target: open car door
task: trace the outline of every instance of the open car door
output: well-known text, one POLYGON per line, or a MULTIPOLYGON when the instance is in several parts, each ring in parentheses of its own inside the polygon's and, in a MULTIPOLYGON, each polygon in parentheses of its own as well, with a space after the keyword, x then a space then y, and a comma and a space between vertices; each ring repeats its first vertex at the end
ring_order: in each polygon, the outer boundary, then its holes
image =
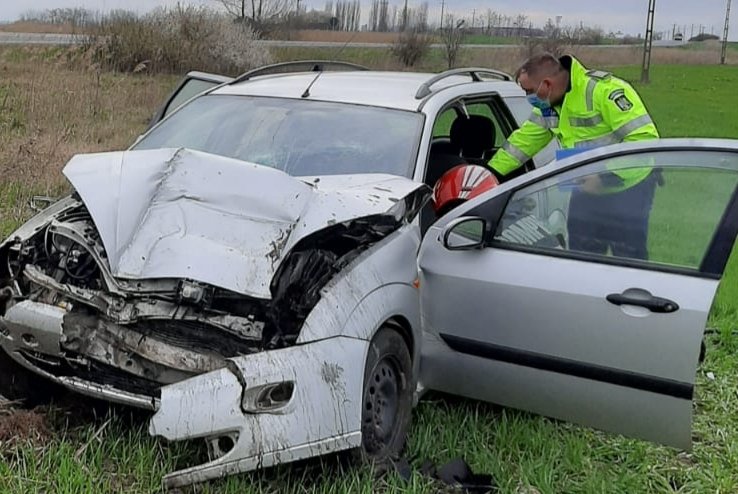
POLYGON ((680 139, 618 145, 582 154, 518 178, 454 210, 431 227, 423 241, 419 255, 424 333, 420 381, 425 388, 450 392, 683 448, 691 447, 692 396, 705 323, 738 230, 736 191, 738 180, 738 141, 680 139), (585 239, 601 246, 593 249, 581 243, 581 224, 573 242, 575 218, 581 218, 586 194, 642 202, 638 207, 616 206, 591 220, 585 239), (640 221, 635 230, 647 233, 647 252, 626 248, 631 239, 612 234, 624 225, 640 221), (614 179, 624 176, 643 178, 631 187, 614 179), (647 189, 645 195, 623 193, 635 186, 647 189))
POLYGON ((226 76, 193 71, 188 73, 180 82, 173 92, 169 96, 150 121, 148 128, 152 127, 179 107, 184 103, 193 97, 215 86, 232 81, 233 79, 226 76))

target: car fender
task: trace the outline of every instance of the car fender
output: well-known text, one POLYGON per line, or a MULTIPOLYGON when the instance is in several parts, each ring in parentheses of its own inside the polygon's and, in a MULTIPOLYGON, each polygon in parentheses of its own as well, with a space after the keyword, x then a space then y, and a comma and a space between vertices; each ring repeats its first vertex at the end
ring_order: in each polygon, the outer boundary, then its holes
POLYGON ((413 286, 417 279, 417 255, 420 239, 418 226, 410 224, 403 227, 378 243, 361 255, 324 287, 321 293, 321 299, 308 316, 303 325, 297 344, 309 342, 341 335, 366 340, 370 340, 378 329, 390 319, 404 319, 414 343, 420 340, 420 303, 418 290, 413 286))

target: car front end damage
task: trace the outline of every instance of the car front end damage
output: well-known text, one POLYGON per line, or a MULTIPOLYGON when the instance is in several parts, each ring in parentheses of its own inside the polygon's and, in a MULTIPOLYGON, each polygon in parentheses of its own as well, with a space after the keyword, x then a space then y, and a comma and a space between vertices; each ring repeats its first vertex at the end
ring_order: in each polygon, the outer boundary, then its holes
POLYGON ((149 432, 170 440, 205 439, 211 462, 167 476, 166 485, 175 486, 357 446, 361 443, 360 425, 364 362, 372 331, 394 314, 417 323, 417 296, 412 290, 419 237, 411 221, 427 197, 424 186, 402 178, 383 175, 294 178, 273 169, 182 148, 75 156, 64 171, 76 192, 30 220, 0 245, 0 346, 15 362, 40 376, 81 394, 154 411, 149 432))

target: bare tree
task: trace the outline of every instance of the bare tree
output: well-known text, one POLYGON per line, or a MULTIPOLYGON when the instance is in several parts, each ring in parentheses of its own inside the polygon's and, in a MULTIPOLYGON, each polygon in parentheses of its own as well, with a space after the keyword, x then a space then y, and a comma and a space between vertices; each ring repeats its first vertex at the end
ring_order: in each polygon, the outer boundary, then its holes
POLYGON ((391 9, 389 16, 389 20, 388 31, 395 31, 398 27, 400 23, 399 17, 400 12, 395 4, 391 9))
POLYGON ((543 28, 543 37, 538 37, 530 36, 525 39, 522 46, 523 56, 527 58, 537 53, 542 52, 550 53, 558 57, 564 54, 569 47, 573 38, 572 31, 567 28, 561 28, 555 24, 552 19, 549 18, 543 28))
POLYGON ((422 3, 419 7, 410 9, 410 27, 418 31, 428 31, 428 13, 429 5, 427 1, 422 3))
POLYGON ((426 55, 430 48, 432 40, 431 36, 413 29, 403 31, 390 49, 391 53, 402 62, 405 67, 412 67, 422 58, 426 55))
POLYGON ((598 27, 588 27, 581 24, 577 26, 565 26, 561 27, 549 18, 543 28, 543 36, 540 37, 530 36, 525 39, 523 45, 523 55, 527 57, 539 52, 547 52, 559 56, 565 54, 572 46, 590 44, 601 44, 604 38, 604 32, 602 28, 598 27))
POLYGON ((220 4, 228 14, 240 20, 248 20, 258 28, 265 24, 279 19, 289 12, 292 7, 292 0, 214 0, 220 4))
POLYGON ((369 13, 368 28, 371 31, 378 31, 379 9, 379 0, 373 0, 370 9, 369 13))
POLYGON ((355 0, 351 1, 345 0, 337 0, 335 4, 335 11, 334 16, 338 21, 337 29, 345 31, 355 31, 359 29, 360 25, 360 0, 355 0))
POLYGON ((372 31, 380 31, 382 32, 387 30, 388 20, 387 18, 388 14, 388 0, 373 0, 369 13, 368 28, 372 31))
POLYGON ((518 14, 515 19, 514 24, 515 25, 517 29, 516 36, 520 37, 522 33, 522 31, 525 27, 527 23, 527 16, 522 14, 518 14))
POLYGON ((444 51, 444 56, 447 62, 447 68, 450 69, 454 67, 459 56, 464 35, 464 25, 465 21, 462 19, 457 21, 453 15, 447 15, 444 23, 444 27, 440 33, 444 51))

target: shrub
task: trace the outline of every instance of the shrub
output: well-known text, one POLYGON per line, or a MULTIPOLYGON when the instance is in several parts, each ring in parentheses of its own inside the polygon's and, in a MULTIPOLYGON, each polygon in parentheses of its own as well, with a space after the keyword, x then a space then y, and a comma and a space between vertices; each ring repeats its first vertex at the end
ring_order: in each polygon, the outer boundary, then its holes
POLYGON ((427 54, 430 48, 432 37, 427 34, 414 30, 408 30, 400 34, 390 49, 391 53, 406 67, 412 67, 422 58, 427 54))
POLYGON ((236 23, 206 8, 180 5, 171 9, 161 8, 141 17, 129 12, 122 11, 114 12, 102 20, 96 33, 86 39, 82 49, 100 68, 124 72, 168 72, 179 73, 190 70, 198 70, 234 75, 254 67, 270 63, 271 59, 268 50, 257 42, 259 36, 245 23, 236 23))
POLYGON ((447 68, 450 69, 454 67, 461 51, 461 47, 464 37, 463 20, 456 21, 453 15, 446 16, 446 27, 441 29, 440 36, 443 46, 443 51, 444 57, 447 63, 447 68))

